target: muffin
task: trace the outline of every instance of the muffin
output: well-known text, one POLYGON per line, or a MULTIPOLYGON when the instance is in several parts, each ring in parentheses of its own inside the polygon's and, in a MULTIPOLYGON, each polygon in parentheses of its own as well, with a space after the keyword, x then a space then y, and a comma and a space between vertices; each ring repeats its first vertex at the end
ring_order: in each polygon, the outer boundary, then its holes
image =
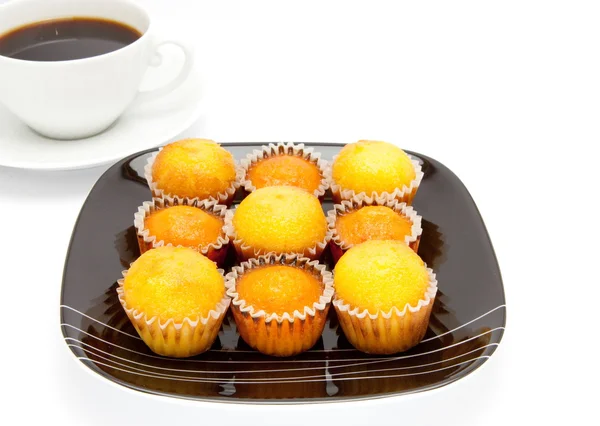
POLYGON ((299 255, 281 254, 271 254, 252 259, 233 268, 226 278, 227 295, 232 298, 232 311, 240 336, 248 345, 266 355, 279 356, 291 356, 310 349, 317 341, 322 334, 330 304, 334 292, 332 274, 326 270, 324 265, 299 255))
POLYGON ((244 173, 242 178, 241 185, 248 193, 258 189, 270 186, 292 186, 300 188, 312 193, 319 198, 322 198, 329 186, 328 181, 325 177, 327 162, 321 159, 319 153, 315 153, 312 148, 307 148, 302 144, 281 143, 262 146, 262 150, 255 150, 240 162, 244 173))
POLYGON ((175 357, 189 357, 209 350, 217 335, 231 299, 225 295, 224 276, 212 261, 190 248, 182 247, 163 246, 146 252, 133 263, 128 271, 123 272, 124 278, 119 280, 117 291, 119 300, 127 315, 142 339, 151 350, 160 355, 175 357))
POLYGON ((394 240, 403 241, 417 252, 422 231, 421 226, 421 218, 413 208, 396 200, 383 197, 373 198, 365 196, 355 196, 350 200, 345 200, 338 204, 334 205, 333 209, 328 212, 328 227, 332 234, 330 247, 335 263, 349 248, 368 240, 394 240))
POLYGON ((185 139, 167 145, 149 159, 145 169, 145 176, 154 198, 160 198, 165 196, 185 198, 214 199, 223 204, 230 205, 237 190, 242 173, 231 154, 214 141, 203 139, 185 139))
POLYGON ((229 239, 223 229, 226 206, 218 204, 215 200, 201 200, 196 199, 163 197, 143 204, 134 215, 134 225, 136 229, 139 247, 142 254, 147 250, 165 245, 190 247, 222 266, 226 256, 229 243, 229 239))
POLYGON ((351 248, 339 259, 334 271, 335 298, 333 303, 341 326, 349 342, 357 349, 363 352, 375 354, 391 354, 408 350, 418 344, 426 333, 437 288, 437 281, 434 274, 424 263, 416 253, 401 241, 385 240, 370 240, 351 248))
POLYGON ((387 142, 362 140, 355 143, 346 145, 334 159, 331 167, 326 171, 330 184, 334 202, 338 203, 342 200, 349 200, 352 196, 363 193, 369 197, 388 196, 410 205, 416 193, 423 176, 419 163, 407 155, 403 150, 387 142))
POLYGON ((225 219, 225 230, 236 250, 239 259, 244 260, 271 252, 278 253, 296 253, 312 259, 318 259, 329 241, 331 234, 328 230, 326 219, 318 199, 311 194, 301 189, 289 186, 272 186, 258 189, 247 196, 237 207, 234 211, 227 211, 225 219))

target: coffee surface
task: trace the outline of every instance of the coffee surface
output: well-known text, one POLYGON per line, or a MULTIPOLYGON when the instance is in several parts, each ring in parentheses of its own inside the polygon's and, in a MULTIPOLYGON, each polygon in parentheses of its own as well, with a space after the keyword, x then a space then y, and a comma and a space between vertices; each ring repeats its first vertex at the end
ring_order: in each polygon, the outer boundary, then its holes
POLYGON ((125 24, 113 21, 95 18, 84 18, 74 17, 43 21, 16 28, 0 36, 0 55, 13 58, 32 61, 62 61, 86 58, 100 55, 115 51, 132 43, 141 37, 141 33, 125 24))

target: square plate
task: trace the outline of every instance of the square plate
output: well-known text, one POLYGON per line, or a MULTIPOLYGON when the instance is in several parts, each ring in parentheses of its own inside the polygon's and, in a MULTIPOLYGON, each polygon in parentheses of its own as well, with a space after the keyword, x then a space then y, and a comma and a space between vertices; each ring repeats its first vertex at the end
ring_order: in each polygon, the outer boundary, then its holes
MULTIPOLYGON (((116 281, 139 255, 132 215, 143 202, 152 198, 143 175, 143 167, 154 149, 130 156, 109 168, 95 185, 82 208, 74 229, 65 264, 61 301, 61 327, 66 342, 78 360, 100 376, 124 386, 144 392, 188 399, 244 403, 308 403, 384 397, 433 389, 455 381, 477 369, 493 354, 503 335, 506 312, 503 284, 493 247, 477 208, 464 185, 449 169, 433 159, 414 153, 409 153, 421 161, 425 175, 413 204, 423 219, 423 233, 418 253, 437 274, 439 286, 426 336, 420 344, 407 352, 391 356, 373 356, 356 351, 345 339, 332 308, 322 337, 311 350, 291 358, 271 358, 252 350, 240 339, 231 315, 225 319, 217 340, 208 352, 188 359, 172 359, 153 354, 139 338, 117 299, 116 281)), ((238 160, 254 149, 260 149, 260 144, 222 143, 238 160)), ((344 145, 307 143, 329 161, 344 145)), ((332 205, 330 197, 322 205, 328 211, 332 205)))

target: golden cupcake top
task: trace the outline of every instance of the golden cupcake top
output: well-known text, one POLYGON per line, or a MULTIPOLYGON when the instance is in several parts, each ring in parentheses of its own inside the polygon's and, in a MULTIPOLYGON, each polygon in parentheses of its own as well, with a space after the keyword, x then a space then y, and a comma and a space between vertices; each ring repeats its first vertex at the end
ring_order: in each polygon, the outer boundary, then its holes
POLYGON ((357 193, 364 192, 368 194, 375 192, 379 193, 386 192, 391 193, 397 188, 401 189, 405 186, 409 186, 416 176, 415 170, 409 156, 401 149, 387 142, 362 140, 343 147, 332 166, 332 174, 333 182, 338 185, 344 190, 352 190, 357 193))
POLYGON ((185 205, 177 205, 152 212, 145 220, 145 227, 151 236, 155 236, 157 241, 163 241, 167 244, 180 245, 191 247, 203 247, 216 242, 219 237, 223 235, 223 219, 214 215, 210 214, 199 208, 185 205))
POLYGON ((368 240, 397 240, 404 241, 406 236, 410 236, 412 232, 412 222, 407 217, 400 214, 387 206, 366 206, 354 211, 351 211, 336 218, 335 227, 337 233, 343 243, 350 245, 356 245, 368 240))
POLYGON ((257 189, 270 186, 292 186, 300 188, 312 193, 318 189, 321 183, 322 176, 319 168, 315 163, 296 155, 280 154, 262 159, 250 166, 246 177, 252 184, 257 189))
POLYGON ((123 284, 123 291, 125 302, 128 308, 132 308, 144 313, 148 319, 157 316, 162 324, 172 318, 175 322, 181 322, 186 317, 193 321, 201 317, 206 317, 217 305, 223 298, 225 294, 224 277, 217 269, 216 264, 201 254, 189 248, 164 246, 146 252, 133 263, 125 276, 123 284))
POLYGON ((406 304, 416 306, 420 300, 424 299, 429 285, 429 276, 425 264, 419 256, 403 242, 387 240, 370 240, 351 248, 339 259, 334 271, 334 284, 336 291, 336 298, 341 299, 353 308, 358 307, 360 311, 366 309, 373 314, 380 310, 387 313, 393 306, 402 311, 406 304))
POLYGON ((303 314, 305 306, 312 308, 314 302, 318 302, 325 286, 320 279, 308 271, 293 266, 283 265, 267 265, 246 271, 236 283, 236 289, 240 299, 244 300, 246 304, 253 307, 255 312, 262 310, 268 315, 273 314, 282 315, 287 312, 291 315, 296 310, 303 314))
POLYGON ((301 189, 289 186, 273 186, 259 189, 248 195, 238 206, 233 216, 232 222, 235 230, 236 238, 242 240, 243 243, 263 252, 292 253, 300 253, 324 240, 327 234, 327 226, 326 219, 318 199, 313 195, 301 189))
POLYGON ((203 198, 215 197, 219 194, 223 194, 236 181, 236 167, 233 155, 213 141, 204 139, 186 139, 166 145, 156 156, 152 169, 152 179, 159 189, 166 194, 192 198, 196 197, 203 198))

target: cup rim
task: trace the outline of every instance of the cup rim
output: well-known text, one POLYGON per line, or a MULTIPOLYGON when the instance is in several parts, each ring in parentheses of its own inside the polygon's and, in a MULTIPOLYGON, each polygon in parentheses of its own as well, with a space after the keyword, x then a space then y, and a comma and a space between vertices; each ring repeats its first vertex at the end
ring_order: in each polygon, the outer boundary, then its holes
MULTIPOLYGON (((151 17, 147 10, 137 3, 131 0, 95 0, 101 2, 109 2, 126 4, 134 8, 144 15, 148 23, 146 30, 142 32, 137 28, 124 21, 114 20, 120 22, 140 32, 141 36, 131 43, 116 50, 98 55, 84 58, 74 59, 59 61, 38 61, 14 58, 6 56, 0 55, 0 62, 13 62, 20 63, 25 65, 43 67, 52 67, 83 63, 90 63, 103 60, 106 56, 118 54, 121 52, 128 51, 148 37, 148 35, 153 27, 151 17)), ((24 7, 31 3, 38 3, 45 0, 21 0, 17 1, 12 1, 5 4, 0 7, 0 13, 5 8, 24 7)), ((6 31, 0 33, 0 37, 17 28, 38 22, 34 20, 29 22, 23 23, 6 31)), ((72 16, 68 14, 61 17, 51 19, 60 19, 72 16)), ((79 16, 82 17, 94 18, 94 16, 79 16)))

